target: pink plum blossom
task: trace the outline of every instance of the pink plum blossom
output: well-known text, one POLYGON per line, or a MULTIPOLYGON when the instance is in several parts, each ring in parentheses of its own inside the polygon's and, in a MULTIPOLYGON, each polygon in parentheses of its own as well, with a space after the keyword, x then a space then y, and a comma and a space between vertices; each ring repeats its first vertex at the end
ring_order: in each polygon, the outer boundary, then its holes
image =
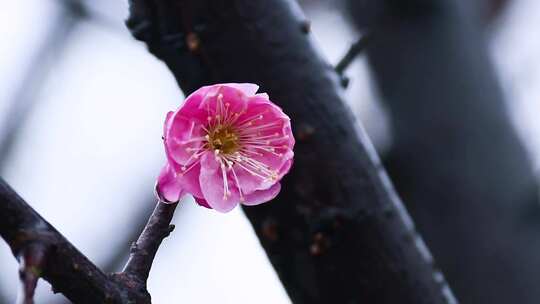
POLYGON ((199 205, 222 212, 228 212, 240 203, 247 205, 257 205, 273 199, 280 191, 280 180, 290 170, 293 160, 293 147, 295 142, 291 130, 290 119, 281 109, 270 101, 268 95, 264 93, 257 94, 258 85, 246 83, 229 83, 202 87, 187 97, 184 104, 176 111, 167 113, 164 128, 164 142, 167 161, 158 178, 156 186, 156 194, 162 202, 177 202, 185 194, 191 194, 199 205))

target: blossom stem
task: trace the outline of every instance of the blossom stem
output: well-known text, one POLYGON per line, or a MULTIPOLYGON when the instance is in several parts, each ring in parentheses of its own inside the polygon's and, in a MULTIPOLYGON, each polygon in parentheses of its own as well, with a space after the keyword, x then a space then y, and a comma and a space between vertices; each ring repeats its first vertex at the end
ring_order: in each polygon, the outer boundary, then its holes
POLYGON ((122 304, 132 303, 147 304, 151 303, 149 294, 146 288, 146 282, 151 265, 159 246, 164 238, 171 232, 173 227, 170 223, 177 204, 170 204, 158 203, 147 224, 133 248, 124 272, 106 275, 80 252, 51 225, 27 204, 4 180, 0 178, 0 214, 3 219, 0 223, 0 235, 7 243, 20 264, 19 270, 21 286, 18 301, 25 304, 32 303, 34 291, 38 278, 43 278, 51 284, 55 292, 61 292, 74 303, 91 304, 97 303, 122 304))
POLYGON ((158 202, 144 229, 143 230, 138 239, 132 246, 130 256, 124 268, 123 273, 136 278, 142 282, 146 283, 154 258, 161 243, 174 229, 174 225, 170 224, 175 210, 177 206, 177 203, 170 204, 166 203, 158 202))
POLYGON ((0 177, 0 214, 3 218, 0 222, 0 235, 7 243, 21 264, 21 277, 23 281, 23 288, 27 289, 21 297, 28 302, 35 278, 23 278, 30 270, 32 276, 38 275, 37 271, 31 271, 31 267, 39 269, 39 276, 50 282, 56 292, 61 292, 74 303, 121 303, 121 288, 111 280, 70 243, 53 227, 35 211, 6 183, 0 177))

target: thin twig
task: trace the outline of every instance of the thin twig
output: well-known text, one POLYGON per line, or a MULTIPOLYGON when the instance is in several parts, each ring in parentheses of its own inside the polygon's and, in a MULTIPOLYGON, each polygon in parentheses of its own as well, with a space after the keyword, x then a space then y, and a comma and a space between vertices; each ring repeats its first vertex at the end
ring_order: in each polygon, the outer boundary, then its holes
POLYGON ((56 230, 35 211, 0 178, 0 215, 2 219, 0 223, 0 235, 8 244, 16 257, 23 256, 34 246, 41 246, 45 249, 46 265, 39 274, 51 283, 55 291, 61 292, 76 303, 102 303, 108 300, 113 303, 121 303, 120 290, 119 286, 115 284, 56 230))
POLYGON ((123 271, 125 274, 137 277, 140 280, 146 282, 152 265, 153 260, 161 243, 174 229, 174 225, 170 225, 177 203, 169 204, 158 202, 150 218, 143 231, 136 242, 132 245, 130 257, 123 271))
POLYGON ((0 236, 5 240, 20 263, 20 273, 22 288, 19 298, 19 303, 32 303, 33 292, 38 277, 42 277, 51 283, 55 292, 61 292, 74 303, 100 303, 123 304, 127 303, 150 304, 150 296, 146 289, 146 282, 153 260, 161 242, 172 231, 173 226, 169 225, 172 218, 177 204, 166 204, 158 203, 141 235, 132 250, 131 255, 124 272, 108 276, 99 269, 35 211, 4 181, 0 178, 0 232, 0 236))
POLYGON ((359 54, 365 50, 367 46, 371 36, 372 35, 368 33, 361 36, 356 42, 352 44, 347 52, 344 56, 339 62, 336 66, 335 69, 338 74, 342 76, 344 72, 359 54))
POLYGON ((141 231, 147 222, 148 220, 148 214, 151 214, 154 207, 153 202, 156 198, 152 195, 141 196, 141 202, 135 205, 138 209, 132 220, 133 225, 125 234, 122 241, 119 243, 107 260, 99 265, 106 273, 121 271, 125 265, 129 257, 129 253, 125 249, 130 247, 139 236, 141 231))

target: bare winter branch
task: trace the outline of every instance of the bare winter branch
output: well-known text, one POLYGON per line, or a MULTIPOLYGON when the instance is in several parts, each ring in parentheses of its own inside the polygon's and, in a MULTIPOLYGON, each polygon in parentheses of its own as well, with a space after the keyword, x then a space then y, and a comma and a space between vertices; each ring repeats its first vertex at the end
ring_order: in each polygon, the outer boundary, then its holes
POLYGON ((41 247, 40 251, 45 257, 47 267, 43 267, 41 276, 50 282, 56 292, 61 292, 73 301, 79 303, 102 303, 106 300, 120 300, 120 288, 115 284, 56 230, 17 195, 4 181, 0 179, 0 213, 4 219, 0 223, 0 234, 11 248, 15 256, 24 256, 33 251, 32 247, 37 248, 41 247))
POLYGON ((451 303, 455 302, 441 274, 434 269, 430 255, 397 197, 364 132, 352 118, 343 102, 337 72, 319 56, 309 37, 305 19, 294 1, 280 0, 274 1, 230 0, 224 1, 132 0, 127 23, 135 37, 146 42, 151 52, 164 61, 173 73, 184 92, 189 93, 203 85, 211 83, 248 82, 259 84, 265 92, 291 116, 297 140, 294 169, 284 180, 281 194, 272 203, 244 209, 294 303, 451 303))
POLYGON ((50 282, 55 292, 61 292, 74 303, 100 303, 123 304, 128 303, 147 304, 151 303, 150 296, 146 289, 146 281, 154 257, 162 240, 173 230, 170 224, 176 205, 158 204, 135 246, 125 272, 107 275, 99 269, 81 253, 52 226, 37 213, 0 178, 0 214, 3 219, 0 223, 0 235, 8 244, 20 264, 21 291, 19 295, 19 303, 31 303, 37 280, 40 276, 50 282))
POLYGON ((167 237, 174 229, 174 225, 170 225, 177 203, 169 204, 158 202, 150 218, 143 231, 136 242, 132 245, 130 257, 123 271, 124 274, 132 277, 146 284, 151 267, 156 253, 163 239, 167 237))
POLYGON ((344 56, 338 63, 335 68, 336 72, 340 75, 343 75, 344 72, 359 54, 363 52, 366 48, 368 44, 369 40, 371 36, 370 34, 364 34, 354 43, 350 47, 347 52, 344 56))
POLYGON ((496 7, 506 1, 487 0, 477 1, 366 1, 348 0, 348 10, 358 30, 363 31, 376 25, 377 30, 366 53, 368 63, 382 101, 389 113, 394 141, 387 155, 386 166, 397 188, 458 297, 465 303, 483 303, 498 304, 509 303, 532 304, 540 302, 540 289, 536 288, 540 278, 540 240, 538 233, 540 226, 540 210, 537 180, 526 150, 514 129, 498 76, 491 61, 481 22, 477 20, 482 13, 480 2, 496 7), (378 5, 386 14, 366 25, 366 15, 376 15, 378 5))

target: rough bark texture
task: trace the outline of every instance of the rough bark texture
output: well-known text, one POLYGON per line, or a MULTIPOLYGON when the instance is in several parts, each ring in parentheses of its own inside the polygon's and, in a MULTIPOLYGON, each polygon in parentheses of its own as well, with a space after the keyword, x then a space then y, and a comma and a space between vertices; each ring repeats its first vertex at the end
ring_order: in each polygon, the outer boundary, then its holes
POLYGON ((149 304, 151 300, 146 288, 146 282, 152 262, 161 242, 172 230, 170 223, 177 204, 166 204, 158 203, 143 232, 134 246, 125 271, 111 275, 107 275, 100 270, 80 252, 53 227, 38 214, 0 178, 0 215, 2 219, 0 223, 0 236, 8 243, 15 257, 19 260, 21 268, 19 273, 21 284, 20 300, 24 303, 32 303, 33 292, 37 278, 41 277, 48 281, 53 287, 55 292, 61 292, 74 303, 91 304, 99 303, 122 304, 149 304))
MULTIPOLYGON (((169 224, 172 220, 177 203, 171 204, 159 203, 159 201, 143 231, 136 242, 132 246, 131 253, 123 271, 123 275, 134 277, 142 283, 146 284, 154 258, 161 243, 174 229, 174 225, 169 224)), ((147 288, 145 284, 143 288, 147 288)))
POLYGON ((295 3, 283 0, 267 1, 238 0, 232 1, 151 1, 135 0, 131 3, 131 14, 127 23, 135 37, 145 41, 153 53, 168 65, 184 92, 189 93, 203 84, 219 82, 251 82, 259 84, 264 91, 291 116, 297 140, 295 164, 291 173, 285 178, 282 193, 272 203, 244 209, 279 276, 294 303, 448 303, 454 301, 442 275, 434 269, 430 254, 414 230, 413 225, 395 193, 364 132, 344 105, 336 72, 318 54, 310 38, 309 27, 295 3))
POLYGON ((356 24, 363 30, 375 27, 377 32, 367 49, 369 62, 385 103, 390 113, 395 142, 389 154, 386 164, 390 174, 427 243, 447 277, 457 296, 464 303, 539 303, 540 291, 536 286, 540 280, 540 207, 538 203, 538 186, 526 154, 511 125, 500 89, 489 61, 483 36, 473 1, 356 1, 350 1, 356 24), (366 15, 376 16, 367 6, 368 2, 379 7, 379 15, 369 23, 365 23, 366 15))
POLYGON ((47 265, 43 266, 42 277, 49 281, 57 292, 61 292, 76 303, 104 303, 111 299, 120 299, 120 293, 119 288, 109 280, 107 276, 96 267, 81 253, 74 247, 53 227, 47 222, 28 205, 4 182, 0 179, 0 214, 3 218, 0 222, 0 235, 8 244, 16 257, 25 252, 25 248, 37 244, 43 245, 41 251, 47 256, 46 261, 47 265))

